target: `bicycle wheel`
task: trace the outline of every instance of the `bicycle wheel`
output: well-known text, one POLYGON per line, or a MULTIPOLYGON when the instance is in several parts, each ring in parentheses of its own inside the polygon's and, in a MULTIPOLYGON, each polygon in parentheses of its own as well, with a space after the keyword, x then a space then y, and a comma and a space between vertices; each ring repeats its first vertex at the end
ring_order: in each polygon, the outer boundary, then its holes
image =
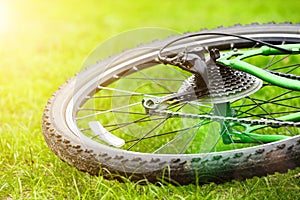
MULTIPOLYGON (((234 77, 229 77, 216 85, 229 84, 232 95, 225 93, 226 100, 215 98, 192 98, 176 104, 169 103, 161 105, 160 111, 168 111, 167 114, 152 115, 145 111, 143 104, 146 98, 163 97, 186 89, 193 83, 191 74, 174 66, 162 65, 157 59, 158 52, 166 44, 180 37, 179 35, 144 45, 124 52, 100 62, 82 71, 58 90, 47 103, 43 117, 43 135, 50 149, 64 161, 82 171, 97 175, 102 167, 113 173, 136 179, 146 178, 152 182, 163 179, 181 184, 212 181, 221 182, 234 179, 241 180, 249 177, 266 175, 276 172, 284 172, 300 165, 300 144, 299 129, 294 120, 286 126, 263 123, 265 120, 281 118, 300 112, 299 92, 271 85, 245 73, 233 71, 234 77), (282 140, 266 143, 257 139, 246 144, 240 143, 232 136, 230 144, 223 144, 222 132, 225 126, 249 138, 245 131, 262 134, 285 135, 282 140), (223 116, 222 112, 229 112, 233 112, 236 119, 249 119, 249 123, 225 123, 221 118, 215 119, 212 115, 223 116), (254 83, 252 89, 241 90, 238 83, 240 77, 245 77, 246 82, 254 83), (261 123, 260 127, 251 122, 261 123)), ((199 33, 220 32, 241 35, 273 44, 300 43, 300 26, 288 23, 278 24, 255 24, 201 31, 199 33)), ((258 47, 255 42, 228 36, 205 35, 186 39, 173 45, 169 53, 180 52, 200 46, 208 49, 217 48, 224 52, 234 49, 250 49, 258 47)), ((300 71, 300 58, 295 55, 279 56, 252 57, 248 61, 271 72, 298 78, 300 71)))

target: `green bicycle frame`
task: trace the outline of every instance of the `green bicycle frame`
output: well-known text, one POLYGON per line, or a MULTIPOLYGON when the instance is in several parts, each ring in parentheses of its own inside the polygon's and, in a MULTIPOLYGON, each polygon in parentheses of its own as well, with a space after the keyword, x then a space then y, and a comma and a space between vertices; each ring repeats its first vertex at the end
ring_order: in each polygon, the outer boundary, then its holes
MULTIPOLYGON (((259 55, 282 55, 286 54, 286 53, 276 49, 265 46, 259 47, 261 48, 246 51, 236 50, 231 51, 224 54, 218 59, 215 61, 219 64, 233 68, 253 75, 267 82, 280 87, 285 88, 296 91, 300 91, 300 81, 287 78, 276 75, 269 72, 261 68, 255 66, 244 61, 243 60, 247 58, 259 55)), ((266 125, 258 125, 252 126, 250 125, 233 123, 225 121, 220 121, 221 129, 220 133, 222 137, 223 143, 228 144, 233 143, 258 143, 262 142, 265 143, 272 142, 288 138, 291 136, 277 135, 265 135, 250 133, 256 130, 266 127, 266 125), (232 131, 232 126, 241 126, 245 129, 241 132, 232 131)), ((215 110, 223 110, 222 113, 214 113, 223 116, 233 116, 229 103, 223 103, 215 105, 215 110)), ((300 112, 295 113, 284 116, 277 118, 278 120, 291 121, 296 122, 300 121, 300 112)), ((289 44, 287 45, 280 45, 279 47, 290 50, 294 54, 300 54, 300 44, 289 44)))
MULTIPOLYGON (((255 76, 265 81, 277 86, 293 90, 300 91, 300 83, 298 80, 294 80, 272 74, 269 72, 263 69, 242 61, 243 59, 259 55, 280 55, 287 54, 282 51, 265 46, 258 49, 246 51, 231 51, 227 53, 223 56, 217 60, 217 63, 242 71, 246 72, 255 76)), ((295 54, 300 54, 300 44, 291 44, 289 45, 281 45, 280 47, 290 50, 295 54)))

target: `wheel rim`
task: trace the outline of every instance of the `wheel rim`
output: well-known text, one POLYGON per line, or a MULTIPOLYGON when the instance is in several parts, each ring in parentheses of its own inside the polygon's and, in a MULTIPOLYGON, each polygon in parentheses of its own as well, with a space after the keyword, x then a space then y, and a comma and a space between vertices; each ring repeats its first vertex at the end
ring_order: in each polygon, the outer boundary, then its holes
MULTIPOLYGON (((145 96, 163 95, 174 91, 188 75, 184 73, 179 74, 176 69, 164 66, 157 66, 169 70, 159 75, 168 74, 173 76, 172 80, 168 80, 164 77, 159 77, 147 83, 143 80, 156 73, 152 72, 145 75, 146 70, 150 71, 155 68, 149 68, 141 67, 142 71, 136 72, 142 75, 144 79, 138 79, 134 77, 136 69, 123 66, 130 66, 128 63, 124 62, 109 69, 102 74, 100 78, 96 77, 78 91, 70 102, 67 109, 66 116, 66 120, 70 129, 79 137, 87 137, 104 145, 108 144, 94 137, 93 133, 87 125, 88 121, 100 121, 106 130, 122 139, 126 137, 130 138, 122 149, 126 150, 150 153, 157 153, 161 154, 170 153, 176 154, 187 153, 206 153, 214 151, 221 151, 252 146, 235 144, 230 147, 222 148, 217 147, 217 141, 221 141, 221 137, 218 130, 219 122, 202 120, 180 119, 172 119, 165 117, 150 118, 146 115, 141 106, 141 88, 145 89, 153 87, 157 89, 145 96), (111 104, 114 108, 110 109, 105 107, 104 103, 98 102, 106 98, 102 96, 107 96, 114 94, 112 98, 111 104), (103 92, 101 97, 94 97, 87 100, 86 97, 94 93, 95 88, 100 82, 99 93, 103 92), (164 140, 160 138, 172 135, 176 135, 172 138, 165 141, 173 141, 171 145, 165 146, 158 145, 164 140), (134 90, 124 95, 124 89, 129 90, 127 82, 134 79, 136 85, 130 85, 134 90), (154 139, 154 131, 163 131, 162 135, 149 144, 148 141, 154 139), (146 125, 140 126, 137 129, 129 127, 133 125, 135 126, 139 123, 154 123, 146 125), (129 102, 130 107, 121 107, 120 102, 129 102), (168 87, 162 86, 162 82, 168 82, 173 81, 175 85, 167 84, 168 87), (174 124, 185 124, 185 128, 174 127, 174 124), (115 77, 121 73, 127 77, 123 79, 115 77), (95 109, 88 106, 91 105, 101 105, 101 107, 95 109), (203 138, 199 138, 200 133, 209 133, 203 138), (109 83, 118 87, 112 91, 109 83), (116 123, 109 122, 111 118, 117 119, 116 123), (126 114, 140 116, 129 118, 126 114), (106 115, 106 117, 98 118, 97 115, 106 115), (199 142, 190 145, 191 140, 199 142), (161 126, 167 122, 167 126, 163 127, 161 126), (131 102, 136 99, 137 104, 131 102), (128 122, 134 122, 130 126, 128 122), (118 81, 113 83, 112 79, 118 81), (85 114, 90 112, 94 114, 85 114), (141 141, 147 141, 145 144, 141 141), (189 145, 189 149, 185 148, 189 145), (192 129, 185 129, 189 127, 192 129), (124 133, 125 128, 127 132, 124 133)), ((238 117, 259 117, 268 115, 272 117, 276 117, 283 114, 288 111, 280 111, 271 114, 265 111, 270 104, 283 107, 291 108, 288 112, 299 112, 300 106, 297 101, 297 97, 299 97, 299 92, 289 92, 284 89, 268 99, 258 99, 255 97, 246 97, 241 104, 240 100, 233 102, 231 107, 236 109, 239 112, 238 117), (254 109, 259 109, 265 113, 260 113, 254 109), (292 107, 291 104, 297 104, 292 107), (287 104, 284 107, 283 103, 287 104)), ((199 107, 201 107, 201 113, 208 114, 212 111, 213 105, 203 105, 196 102, 192 102, 193 105, 180 107, 174 107, 172 111, 178 111, 183 109, 187 112, 199 112, 199 107), (195 110, 195 105, 198 106, 195 110)), ((153 63, 157 50, 149 53, 129 61, 134 63, 144 59, 147 62, 153 63)), ((299 66, 297 65, 285 68, 286 72, 299 74, 299 66)), ((259 38, 263 37, 272 38, 276 41, 279 36, 275 34, 264 35, 258 34, 249 36, 259 38)), ((289 129, 284 128, 284 131, 294 135, 299 134, 299 130, 289 129)), ((283 70, 274 65, 267 64, 269 70, 279 71, 283 70)), ((205 44, 223 40, 219 38, 202 41, 205 44)), ((260 91, 268 90, 269 85, 264 85, 260 91)), ((237 132, 242 127, 236 126, 237 132)), ((286 38, 295 38, 295 35, 290 36, 286 38)), ((271 60, 278 60, 274 56, 271 60)), ((283 130, 281 129, 275 129, 279 132, 283 130)), ((273 127, 271 131, 275 131, 273 127)))

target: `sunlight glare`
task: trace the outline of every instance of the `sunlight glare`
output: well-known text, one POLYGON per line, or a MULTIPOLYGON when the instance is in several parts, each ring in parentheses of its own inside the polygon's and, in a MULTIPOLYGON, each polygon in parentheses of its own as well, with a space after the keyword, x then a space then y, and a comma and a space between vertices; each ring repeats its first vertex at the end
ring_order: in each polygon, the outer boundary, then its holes
POLYGON ((9 28, 11 21, 11 11, 9 5, 6 5, 8 4, 2 1, 0 1, 0 31, 5 31, 9 28))

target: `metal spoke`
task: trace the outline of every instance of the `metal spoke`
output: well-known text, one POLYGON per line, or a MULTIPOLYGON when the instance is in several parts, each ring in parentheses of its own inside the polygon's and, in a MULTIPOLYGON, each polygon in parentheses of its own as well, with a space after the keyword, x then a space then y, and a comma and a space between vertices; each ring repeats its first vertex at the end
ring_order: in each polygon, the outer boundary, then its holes
POLYGON ((271 65, 272 67, 272 62, 273 62, 276 56, 277 55, 273 55, 269 62, 268 63, 264 68, 264 69, 268 69, 271 65))
POLYGON ((280 103, 277 102, 288 100, 294 99, 296 98, 300 98, 298 97, 289 97, 291 98, 287 98, 282 100, 270 101, 271 102, 267 101, 258 99, 252 98, 257 101, 264 102, 259 104, 260 105, 271 103, 272 104, 281 106, 290 108, 299 109, 299 107, 288 105, 280 103))
MULTIPOLYGON (((250 49, 252 49, 256 48, 259 44, 257 41, 250 49)), ((232 46, 231 49, 232 51, 232 46)), ((232 44, 233 44, 233 43, 232 42, 232 44)))
MULTIPOLYGON (((225 126, 226 130, 227 131, 223 131, 221 135, 220 133, 217 139, 215 142, 212 146, 210 150, 209 149, 209 153, 214 151, 213 150, 220 141, 223 135, 227 133, 225 132, 229 133, 229 131, 227 127, 224 123, 222 124, 220 123, 221 126, 225 126)), ((236 146, 230 134, 229 135, 230 139, 234 147, 235 150, 236 148, 236 146)))
POLYGON ((91 99, 99 98, 97 99, 101 98, 113 98, 122 97, 126 97, 141 96, 151 96, 155 95, 168 94, 173 94, 169 92, 161 92, 159 93, 155 93, 139 94, 132 94, 116 95, 111 95, 95 96, 89 98, 91 99))
POLYGON ((199 106, 212 109, 213 107, 214 106, 205 105, 200 103, 196 101, 189 101, 188 104, 192 106, 192 105, 197 106, 199 106))
POLYGON ((286 72, 287 73, 293 72, 294 70, 298 69, 298 68, 300 65, 299 63, 298 65, 294 67, 286 72))
MULTIPOLYGON (((209 153, 213 152, 213 148, 214 150, 216 146, 220 141, 222 137, 222 135, 220 134, 215 142, 212 146, 210 150, 209 149, 209 153)), ((201 154, 201 151, 200 152, 201 154)))
MULTIPOLYGON (((299 109, 299 107, 292 106, 290 105, 282 104, 274 102, 270 102, 261 100, 255 100, 257 101, 264 102, 262 103, 257 103, 260 105, 269 104, 267 103, 273 104, 278 106, 287 107, 285 108, 299 109)), ((248 104, 244 107, 248 106, 246 107, 251 106, 255 106, 253 107, 252 108, 245 111, 239 111, 242 112, 248 112, 258 107, 256 104, 248 104)))
POLYGON ((107 113, 112 112, 117 110, 121 110, 122 109, 131 107, 141 104, 141 102, 136 102, 138 103, 135 103, 124 106, 119 107, 104 111, 102 111, 91 114, 80 117, 77 117, 76 120, 80 120, 85 119, 87 118, 96 116, 107 113))
MULTIPOLYGON (((258 105, 262 110, 268 114, 268 116, 272 117, 270 118, 276 120, 276 119, 275 116, 274 118, 272 114, 267 111, 267 110, 263 108, 259 105, 258 105)), ((295 135, 291 130, 286 127, 284 127, 291 135, 295 135)), ((255 101, 250 98, 253 102, 257 104, 255 101)))
POLYGON ((190 138, 189 139, 181 149, 179 152, 175 152, 178 153, 183 153, 183 152, 187 146, 190 142, 193 137, 195 133, 198 132, 199 128, 204 125, 211 123, 211 121, 206 122, 208 123, 202 123, 206 120, 203 120, 199 123, 198 123, 195 125, 185 129, 182 129, 182 133, 181 133, 175 137, 170 141, 159 148, 152 153, 157 153, 163 149, 168 147, 171 144, 180 138, 191 130, 195 128, 197 128, 197 130, 195 131, 194 132, 192 137, 190 138))
MULTIPOLYGON (((137 120, 131 121, 133 122, 128 122, 116 124, 106 125, 102 127, 108 128, 107 127, 117 126, 119 127, 109 130, 108 131, 108 132, 112 132, 121 128, 123 128, 129 125, 142 122, 145 122, 164 119, 166 118, 164 117, 152 119, 145 120, 151 116, 147 116, 142 118, 141 118, 137 120)), ((91 137, 91 139, 93 139, 99 135, 94 135, 96 136, 91 137)))
MULTIPOLYGON (((273 63, 272 63, 276 56, 277 55, 273 55, 271 59, 268 63, 266 67, 263 68, 265 69, 267 69, 271 66, 275 64, 273 63)), ((285 42, 286 41, 282 41, 282 45, 281 43, 282 46, 285 42)))
MULTIPOLYGON (((144 140, 153 138, 163 136, 172 134, 180 132, 189 130, 199 126, 199 124, 196 124, 196 125, 186 128, 172 131, 158 134, 150 136, 148 136, 142 139, 144 140)), ((135 142, 139 140, 139 137, 138 139, 128 140, 127 139, 126 143, 130 143, 135 142)), ((207 122, 202 124, 202 125, 206 125, 212 122, 210 121, 207 122)))
POLYGON ((243 133, 239 133, 245 135, 253 140, 254 140, 259 143, 261 144, 265 144, 263 142, 252 136, 244 132, 241 132, 243 133))
MULTIPOLYGON (((300 96, 292 97, 283 99, 275 100, 276 99, 285 95, 292 92, 293 91, 289 91, 287 92, 282 94, 268 100, 262 100, 254 98, 252 98, 258 101, 261 101, 265 103, 274 103, 286 100, 289 100, 295 98, 299 98, 300 96)), ((241 105, 233 106, 232 108, 244 107, 256 105, 254 104, 243 104, 245 105, 241 105)), ((282 104, 277 104, 280 105, 286 106, 288 105, 282 104)))
POLYGON ((287 58, 291 55, 289 54, 287 55, 282 58, 281 58, 278 60, 274 62, 269 65, 268 65, 263 69, 267 69, 272 66, 287 58))
MULTIPOLYGON (((241 112, 241 108, 244 107, 244 106, 246 102, 246 98, 244 98, 242 103, 238 110, 237 109, 237 113, 241 112)), ((232 106, 232 108, 233 108, 233 107, 232 106)))
POLYGON ((197 134, 200 128, 200 125, 193 133, 191 137, 189 137, 189 138, 185 143, 184 145, 179 152, 179 154, 182 154, 186 149, 195 136, 196 134, 196 132, 197 134))
MULTIPOLYGON (((265 100, 260 100, 260 101, 264 102, 259 104, 259 105, 268 104, 266 103, 274 102, 274 100, 279 98, 287 94, 292 92, 293 91, 290 91, 286 92, 282 94, 276 96, 268 100, 264 101, 265 100)), ((252 110, 258 107, 258 105, 254 103, 255 104, 244 105, 244 107, 248 106, 257 105, 245 111, 242 112, 247 112, 252 110)), ((241 106, 233 106, 233 108, 236 108, 241 106)), ((284 105, 284 106, 289 107, 291 106, 284 105)), ((249 99, 249 97, 244 97, 247 98, 249 99)))
POLYGON ((200 111, 202 113, 206 114, 210 114, 209 112, 205 111, 199 107, 196 106, 199 106, 204 107, 212 109, 212 106, 209 106, 197 103, 198 102, 190 101, 184 101, 186 102, 181 102, 177 104, 172 105, 172 103, 168 108, 168 109, 172 109, 177 107, 181 105, 188 105, 192 107, 198 111, 200 111))
MULTIPOLYGON (((140 115, 149 115, 144 112, 135 112, 123 111, 115 110, 110 112, 115 113, 120 113, 125 114, 140 115)), ((80 108, 79 111, 88 111, 99 112, 106 111, 106 109, 101 109, 85 108, 80 108)))
POLYGON ((119 127, 109 130, 109 132, 112 132, 121 128, 123 128, 132 124, 140 123, 145 122, 154 121, 158 120, 165 119, 165 117, 155 118, 151 118, 149 117, 151 116, 147 116, 130 122, 127 122, 116 124, 105 125, 104 127, 108 127, 117 126, 119 127), (146 118, 150 118, 151 119, 148 119, 146 118))
MULTIPOLYGON (((142 137, 138 139, 135 143, 130 146, 127 150, 129 150, 136 145, 146 137, 150 134, 156 129, 169 119, 171 118, 171 116, 167 116, 167 118, 166 118, 161 122, 159 123, 153 128, 142 137)), ((184 108, 185 104, 181 106, 175 111, 179 111, 183 106, 184 108)))
MULTIPOLYGON (((187 104, 194 108, 198 110, 199 111, 201 111, 201 113, 207 114, 211 114, 209 112, 205 111, 202 109, 201 110, 199 106, 198 108, 195 104, 191 104, 190 102, 187 104)), ((208 108, 213 109, 211 107, 208 108)))
POLYGON ((126 149, 129 150, 135 146, 146 137, 156 130, 156 129, 169 119, 169 118, 170 117, 166 118, 159 123, 149 131, 145 134, 144 135, 144 136, 140 138, 134 143, 129 147, 126 149))
MULTIPOLYGON (((199 125, 197 125, 187 128, 176 130, 163 133, 150 136, 145 137, 143 140, 150 139, 155 137, 159 137, 172 134, 188 130, 192 129, 198 126, 199 125)), ((140 138, 126 141, 126 143, 129 143, 134 142, 140 140, 138 139, 140 138)))
POLYGON ((168 89, 168 88, 157 81, 151 77, 149 76, 145 73, 139 70, 137 69, 139 68, 134 67, 134 68, 137 72, 141 74, 147 78, 149 78, 147 79, 155 83, 162 88, 172 93, 174 93, 172 91, 168 89))
POLYGON ((157 80, 162 81, 171 81, 181 82, 185 81, 182 79, 178 79, 164 78, 149 78, 133 77, 120 77, 121 79, 136 80, 144 80, 159 81, 157 80))
POLYGON ((270 114, 272 113, 270 113, 265 109, 261 106, 263 104, 258 104, 253 98, 249 97, 246 98, 250 99, 254 104, 258 105, 256 106, 258 107, 262 110, 273 119, 275 120, 275 118, 270 114))
MULTIPOLYGON (((151 97, 155 97, 155 96, 142 93, 135 92, 124 90, 114 88, 106 87, 100 85, 99 84, 98 89, 105 90, 114 91, 118 92, 125 93, 133 95, 137 95, 151 97)), ((88 97, 91 98, 93 97, 88 97)))
POLYGON ((276 100, 274 101, 275 100, 271 101, 266 101, 258 99, 256 100, 267 102, 275 103, 276 101, 276 103, 279 102, 287 100, 289 100, 297 98, 297 100, 300 96, 292 96, 294 97, 290 97, 283 99, 276 100))
POLYGON ((276 68, 273 68, 272 71, 281 70, 281 69, 285 69, 293 67, 293 70, 298 68, 300 65, 300 64, 292 64, 294 65, 289 65, 276 68))

